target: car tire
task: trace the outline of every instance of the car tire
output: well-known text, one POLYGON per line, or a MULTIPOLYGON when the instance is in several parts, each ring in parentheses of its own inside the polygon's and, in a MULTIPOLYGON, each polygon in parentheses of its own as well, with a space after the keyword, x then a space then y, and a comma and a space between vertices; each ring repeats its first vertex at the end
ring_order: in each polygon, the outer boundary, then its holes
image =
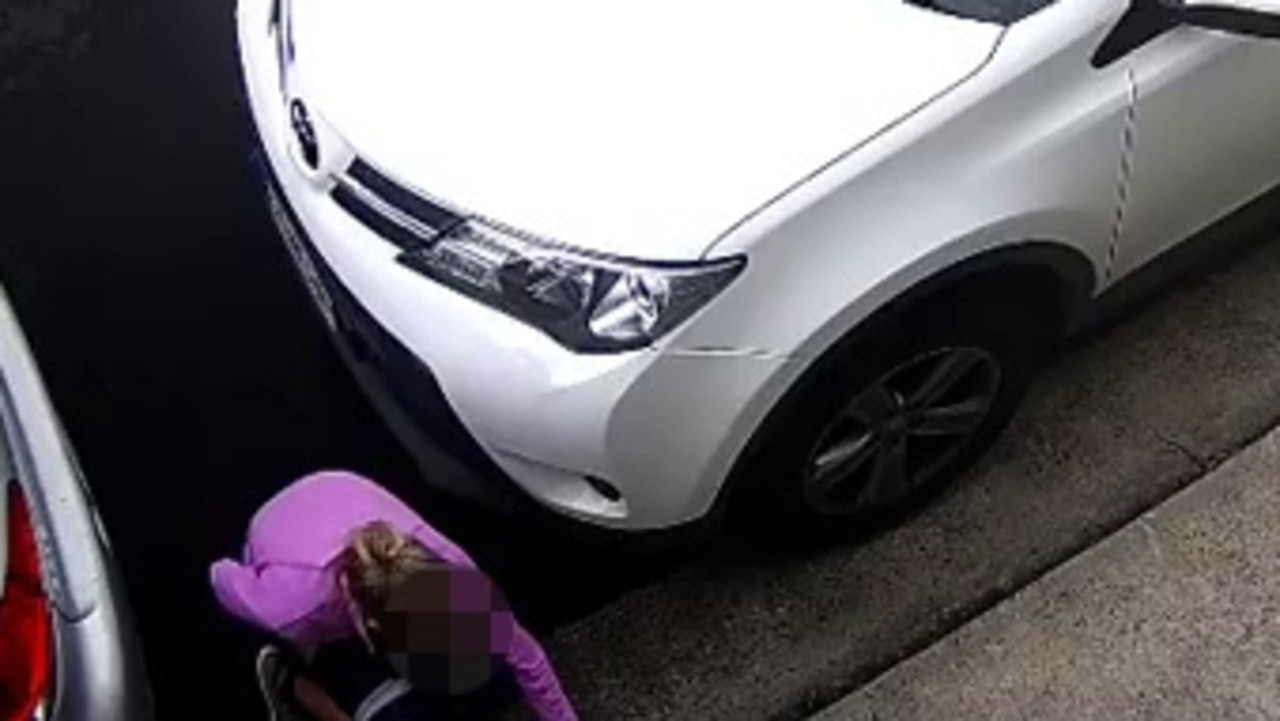
POLYGON ((922 302, 883 311, 828 351, 783 398, 748 445, 737 468, 731 506, 735 527, 774 541, 820 542, 869 535, 897 524, 943 492, 984 453, 1012 417, 1033 376, 1060 333, 1061 324, 1043 283, 991 280, 969 283, 922 302))

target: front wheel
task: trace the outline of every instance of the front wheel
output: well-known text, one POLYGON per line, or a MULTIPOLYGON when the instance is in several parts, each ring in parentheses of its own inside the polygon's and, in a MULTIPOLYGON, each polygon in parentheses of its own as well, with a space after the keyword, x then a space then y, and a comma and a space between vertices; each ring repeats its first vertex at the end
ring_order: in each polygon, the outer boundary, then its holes
POLYGON ((940 492, 979 457, 1008 422, 1055 333, 1046 305, 993 289, 971 289, 880 318, 864 332, 840 344, 815 366, 771 415, 743 458, 739 508, 753 525, 782 523, 807 538, 864 533, 895 522, 940 492))

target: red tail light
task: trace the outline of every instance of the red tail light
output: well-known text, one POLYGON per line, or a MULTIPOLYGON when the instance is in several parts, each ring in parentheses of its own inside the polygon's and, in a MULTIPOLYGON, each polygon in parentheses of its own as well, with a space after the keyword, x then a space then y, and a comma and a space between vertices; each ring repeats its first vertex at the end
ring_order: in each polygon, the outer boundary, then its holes
POLYGON ((42 580, 39 554, 30 512, 19 484, 10 482, 8 486, 8 567, 0 602, 0 721, 30 721, 45 700, 51 680, 53 645, 50 611, 42 580))

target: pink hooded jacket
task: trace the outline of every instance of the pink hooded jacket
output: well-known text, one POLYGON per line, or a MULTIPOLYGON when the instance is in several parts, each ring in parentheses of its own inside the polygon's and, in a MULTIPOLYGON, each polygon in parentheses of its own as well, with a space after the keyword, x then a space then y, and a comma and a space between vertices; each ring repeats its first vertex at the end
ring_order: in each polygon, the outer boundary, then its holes
MULTIPOLYGON (((336 579, 335 562, 345 550, 354 531, 372 521, 383 521, 413 538, 445 562, 460 568, 475 569, 475 564, 463 550, 434 529, 396 497, 368 479, 348 472, 332 471, 309 475, 290 485, 265 504, 252 518, 242 560, 221 559, 211 566, 211 585, 220 604, 230 614, 300 645, 311 646, 357 633, 336 579)), ((576 721, 576 715, 539 643, 517 623, 505 657, 530 706, 543 721, 576 721)))

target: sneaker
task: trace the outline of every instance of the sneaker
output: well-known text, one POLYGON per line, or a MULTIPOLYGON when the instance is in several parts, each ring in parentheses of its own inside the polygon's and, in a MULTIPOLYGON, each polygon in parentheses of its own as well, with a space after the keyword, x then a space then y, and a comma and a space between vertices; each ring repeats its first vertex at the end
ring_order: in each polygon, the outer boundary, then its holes
POLYGON ((287 686, 291 676, 290 661, 280 649, 274 646, 268 645, 260 649, 256 661, 256 670, 261 692, 268 707, 268 721, 294 721, 303 717, 295 709, 295 705, 290 702, 291 692, 287 686))

